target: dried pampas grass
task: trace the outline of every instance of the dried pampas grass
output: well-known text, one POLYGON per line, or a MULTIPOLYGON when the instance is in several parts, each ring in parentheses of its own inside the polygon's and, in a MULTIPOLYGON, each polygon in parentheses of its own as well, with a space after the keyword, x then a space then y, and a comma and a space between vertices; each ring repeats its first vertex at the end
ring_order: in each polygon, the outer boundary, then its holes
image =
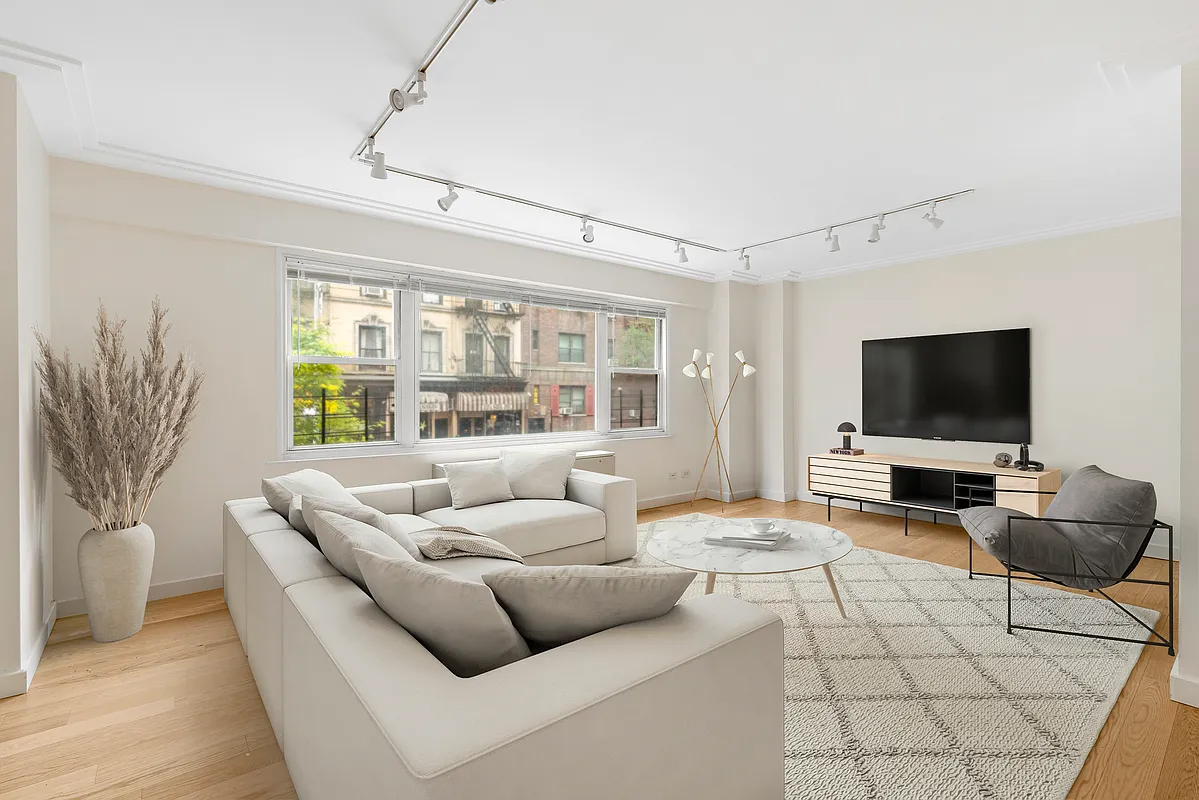
POLYGON ((173 464, 187 437, 187 430, 195 411, 203 375, 196 371, 190 355, 182 352, 171 366, 166 361, 165 338, 170 326, 165 323, 166 311, 154 300, 146 348, 130 362, 123 338, 124 320, 109 318, 103 306, 99 308, 95 330, 94 366, 72 365, 69 352, 57 357, 44 335, 37 334, 40 356, 37 366, 43 384, 40 403, 43 426, 56 467, 68 486, 68 495, 88 514, 96 531, 125 529, 140 524, 168 468, 173 464))

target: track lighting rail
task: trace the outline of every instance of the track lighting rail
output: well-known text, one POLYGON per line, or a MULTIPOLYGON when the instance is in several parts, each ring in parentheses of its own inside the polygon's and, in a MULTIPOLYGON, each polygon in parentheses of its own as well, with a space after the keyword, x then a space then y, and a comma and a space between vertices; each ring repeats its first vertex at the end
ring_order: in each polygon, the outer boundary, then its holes
MULTIPOLYGON (((678 263, 687 263, 686 247, 717 253, 738 253, 740 268, 746 271, 750 270, 749 250, 825 232, 830 252, 839 252, 840 244, 836 229, 876 219, 869 242, 878 242, 887 216, 926 207, 930 210, 923 218, 936 230, 944 223, 936 214, 936 204, 973 193, 972 188, 930 198, 885 211, 741 246, 727 248, 623 223, 444 178, 417 172, 386 164, 384 154, 374 150, 374 141, 392 116, 413 104, 418 105, 423 102, 426 73, 481 0, 465 0, 434 42, 418 66, 399 89, 393 90, 388 105, 350 155, 352 160, 371 166, 371 177, 384 178, 390 173, 444 186, 450 191, 437 204, 446 213, 457 199, 456 189, 461 189, 497 199, 580 220, 584 242, 594 242, 593 223, 675 243, 678 263)), ((499 0, 482 0, 490 5, 499 0)))

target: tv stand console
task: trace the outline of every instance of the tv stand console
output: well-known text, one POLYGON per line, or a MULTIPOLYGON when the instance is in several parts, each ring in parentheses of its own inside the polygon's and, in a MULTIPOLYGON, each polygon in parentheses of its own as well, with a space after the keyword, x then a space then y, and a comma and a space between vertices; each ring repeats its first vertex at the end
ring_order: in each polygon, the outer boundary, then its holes
POLYGON ((998 467, 992 464, 877 454, 856 455, 818 454, 808 458, 808 489, 812 494, 826 498, 831 522, 831 499, 858 501, 860 511, 863 504, 868 503, 904 508, 906 536, 909 511, 918 510, 933 512, 953 514, 962 509, 979 506, 999 506, 1041 517, 1061 484, 1060 469, 1048 469, 1037 472, 998 467))

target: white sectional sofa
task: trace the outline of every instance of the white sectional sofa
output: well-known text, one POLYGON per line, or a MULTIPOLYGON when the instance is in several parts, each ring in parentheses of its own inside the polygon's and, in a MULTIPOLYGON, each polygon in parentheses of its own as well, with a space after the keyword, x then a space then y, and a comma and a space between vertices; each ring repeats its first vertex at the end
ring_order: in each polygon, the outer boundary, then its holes
MULTIPOLYGON (((661 618, 613 628, 469 679, 457 678, 260 498, 228 501, 224 506, 225 597, 300 798, 306 800, 487 798, 778 798, 782 796, 782 632, 779 618, 755 606, 715 594, 683 603, 661 618)), ((534 564, 601 563, 630 557, 636 549, 635 490, 631 480, 574 470, 565 501, 519 500, 462 510, 451 509, 445 479, 349 489, 360 499, 413 529, 458 524, 500 540, 534 564)), ((456 558, 437 565, 474 580, 497 565, 493 559, 456 558)))

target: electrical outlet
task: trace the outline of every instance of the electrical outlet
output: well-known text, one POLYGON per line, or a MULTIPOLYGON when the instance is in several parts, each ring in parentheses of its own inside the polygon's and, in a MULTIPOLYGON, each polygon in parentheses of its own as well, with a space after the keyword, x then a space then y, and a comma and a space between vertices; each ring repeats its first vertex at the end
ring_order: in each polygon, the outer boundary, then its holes
POLYGON ((677 479, 678 476, 676 472, 672 472, 668 473, 668 480, 673 480, 677 479))
POLYGON ((686 469, 682 471, 682 477, 685 478, 690 478, 691 476, 691 471, 688 469, 686 469))

